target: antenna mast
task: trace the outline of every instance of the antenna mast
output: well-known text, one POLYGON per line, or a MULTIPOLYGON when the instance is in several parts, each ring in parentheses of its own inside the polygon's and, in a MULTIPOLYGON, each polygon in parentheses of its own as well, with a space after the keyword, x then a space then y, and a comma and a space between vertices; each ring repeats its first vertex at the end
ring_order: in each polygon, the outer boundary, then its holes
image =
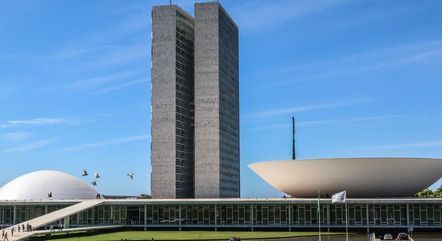
POLYGON ((295 160, 296 158, 295 142, 295 117, 292 116, 292 159, 295 160))

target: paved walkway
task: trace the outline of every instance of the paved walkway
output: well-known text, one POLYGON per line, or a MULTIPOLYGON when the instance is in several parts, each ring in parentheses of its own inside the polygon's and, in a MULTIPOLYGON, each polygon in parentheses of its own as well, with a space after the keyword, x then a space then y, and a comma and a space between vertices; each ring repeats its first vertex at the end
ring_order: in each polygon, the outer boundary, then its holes
MULTIPOLYGON (((31 237, 32 236, 37 236, 49 234, 68 234, 74 232, 83 232, 88 231, 103 230, 116 229, 126 227, 125 225, 111 225, 109 226, 99 226, 87 227, 75 228, 71 228, 60 230, 59 229, 50 231, 51 230, 40 230, 31 232, 15 233, 13 237, 9 237, 9 241, 15 241, 20 240, 31 237)), ((2 241, 3 241, 1 238, 0 239, 2 241)))
MULTIPOLYGON (((11 227, 16 227, 24 225, 25 226, 28 224, 32 226, 33 230, 35 230, 46 225, 56 222, 65 218, 96 206, 102 204, 103 200, 98 199, 96 200, 87 200, 71 206, 52 212, 36 218, 10 227, 5 229, 8 233, 8 237, 9 241, 13 241, 20 240, 27 238, 39 233, 46 231, 46 230, 42 231, 24 232, 14 232, 14 236, 11 236, 11 227)), ((71 230, 70 228, 66 230, 71 230)), ((0 230, 1 235, 2 230, 0 230)))

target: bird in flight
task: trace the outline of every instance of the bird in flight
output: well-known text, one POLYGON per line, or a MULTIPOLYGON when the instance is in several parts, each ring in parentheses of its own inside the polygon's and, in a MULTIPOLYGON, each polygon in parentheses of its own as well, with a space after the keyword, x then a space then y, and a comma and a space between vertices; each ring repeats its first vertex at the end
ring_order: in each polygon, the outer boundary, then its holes
POLYGON ((88 176, 89 175, 87 171, 88 170, 83 170, 83 172, 82 176, 88 176))
POLYGON ((134 177, 134 173, 128 173, 127 175, 132 181, 134 177))
POLYGON ((48 194, 48 198, 52 198, 53 196, 52 192, 49 192, 48 194))
POLYGON ((90 183, 94 186, 97 186, 97 181, 94 181, 90 183))
POLYGON ((96 174, 95 172, 94 177, 96 179, 100 178, 100 176, 97 172, 96 174))

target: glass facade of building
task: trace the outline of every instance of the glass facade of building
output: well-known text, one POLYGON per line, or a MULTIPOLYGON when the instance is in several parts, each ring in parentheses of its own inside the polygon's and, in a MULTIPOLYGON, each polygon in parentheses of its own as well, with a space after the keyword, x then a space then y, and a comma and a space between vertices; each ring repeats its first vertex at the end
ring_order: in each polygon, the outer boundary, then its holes
MULTIPOLYGON (((222 201, 198 202, 184 202, 174 201, 170 203, 158 203, 147 201, 119 201, 107 201, 101 205, 70 216, 70 226, 75 227, 99 225, 128 225, 147 228, 164 227, 183 228, 188 227, 215 228, 286 228, 290 229, 301 228, 317 228, 320 221, 323 228, 341 228, 346 226, 346 210, 344 204, 321 203, 320 208, 321 216, 319 221, 318 206, 315 201, 306 202, 292 201, 278 202, 242 201, 226 203, 222 201)), ((442 228, 442 199, 425 202, 424 200, 408 202, 390 200, 386 203, 378 202, 372 200, 365 202, 351 202, 347 204, 349 228, 373 228, 390 227, 405 228, 409 227, 420 228, 442 228)), ((62 205, 22 203, 15 205, 10 205, 4 203, 0 205, 0 226, 7 226, 25 221, 62 208, 69 205, 62 205)))
POLYGON ((176 101, 176 135, 175 139, 176 143, 176 197, 190 198, 194 196, 194 186, 193 182, 194 170, 194 126, 193 122, 194 116, 194 109, 193 105, 194 99, 194 48, 193 37, 194 33, 193 20, 178 11, 177 10, 176 15, 176 89, 175 95, 176 101))

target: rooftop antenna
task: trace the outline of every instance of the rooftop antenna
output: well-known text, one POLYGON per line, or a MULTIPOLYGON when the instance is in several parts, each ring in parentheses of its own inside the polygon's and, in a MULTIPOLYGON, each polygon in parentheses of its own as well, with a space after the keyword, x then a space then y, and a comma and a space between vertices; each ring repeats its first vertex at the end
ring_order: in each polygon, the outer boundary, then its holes
POLYGON ((295 142, 295 117, 292 116, 292 159, 295 160, 296 158, 295 142))

